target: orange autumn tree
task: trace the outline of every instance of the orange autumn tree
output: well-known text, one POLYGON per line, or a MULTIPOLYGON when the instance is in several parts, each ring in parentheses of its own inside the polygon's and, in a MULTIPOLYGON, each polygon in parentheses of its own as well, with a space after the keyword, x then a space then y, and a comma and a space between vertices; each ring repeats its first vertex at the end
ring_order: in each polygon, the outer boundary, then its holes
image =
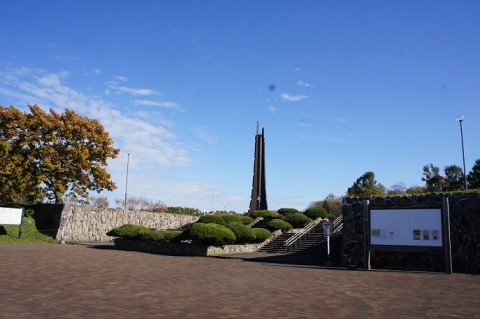
POLYGON ((113 141, 98 120, 78 115, 74 111, 66 109, 64 113, 58 113, 51 108, 49 114, 38 106, 29 106, 29 113, 22 112, 14 107, 0 107, 0 157, 2 169, 0 173, 0 200, 11 202, 34 202, 44 197, 55 203, 62 203, 62 197, 87 198, 89 190, 93 191, 112 190, 116 187, 106 169, 108 158, 115 158, 120 151, 113 147, 113 141))

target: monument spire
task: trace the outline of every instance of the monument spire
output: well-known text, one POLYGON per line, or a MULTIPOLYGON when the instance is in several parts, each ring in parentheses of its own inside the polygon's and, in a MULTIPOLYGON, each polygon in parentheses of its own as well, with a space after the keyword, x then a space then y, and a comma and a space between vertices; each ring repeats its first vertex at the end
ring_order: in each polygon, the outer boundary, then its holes
POLYGON ((259 123, 257 120, 257 126, 255 138, 254 166, 251 199, 249 208, 249 212, 256 210, 268 210, 266 191, 265 172, 265 148, 264 131, 263 127, 260 135, 259 128, 259 123))

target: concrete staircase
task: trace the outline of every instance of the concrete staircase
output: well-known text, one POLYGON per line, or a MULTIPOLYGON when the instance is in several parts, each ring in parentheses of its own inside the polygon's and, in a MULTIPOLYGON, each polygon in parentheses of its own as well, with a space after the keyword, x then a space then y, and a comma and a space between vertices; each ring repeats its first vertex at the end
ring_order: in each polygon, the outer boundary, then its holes
POLYGON ((280 253, 285 253, 284 242, 295 234, 293 233, 282 233, 282 234, 266 245, 259 249, 259 252, 267 253, 271 254, 280 253))

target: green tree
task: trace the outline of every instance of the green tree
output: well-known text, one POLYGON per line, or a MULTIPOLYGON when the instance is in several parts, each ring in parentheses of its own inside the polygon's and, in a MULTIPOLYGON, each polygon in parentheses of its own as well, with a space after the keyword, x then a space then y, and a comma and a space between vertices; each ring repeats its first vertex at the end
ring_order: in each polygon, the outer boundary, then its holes
POLYGON ((375 174, 370 171, 366 172, 353 183, 352 187, 348 188, 347 195, 351 197, 360 197, 379 196, 383 196, 385 193, 385 188, 382 184, 378 183, 375 179, 375 174))
POLYGON ((27 115, 14 107, 6 107, 0 106, 0 188, 0 200, 6 202, 25 203, 34 202, 43 197, 43 191, 39 186, 43 178, 36 169, 36 165, 29 164, 36 161, 29 147, 32 139, 29 129, 27 115))
POLYGON ((407 189, 405 183, 401 182, 398 182, 390 187, 387 191, 387 194, 390 195, 401 195, 406 193, 407 189))
POLYGON ((440 170, 439 167, 435 166, 431 163, 426 165, 423 168, 423 174, 422 181, 425 181, 427 191, 431 192, 440 191, 446 186, 446 181, 444 177, 439 174, 440 170))
POLYGON ((469 188, 476 189, 480 189, 480 159, 477 159, 472 169, 467 176, 467 179, 469 188))
POLYGON ((462 168, 456 165, 448 165, 450 166, 445 166, 444 170, 446 182, 446 190, 453 191, 464 189, 464 174, 462 168))
POLYGON ((2 159, 2 164, 9 168, 18 167, 3 172, 0 177, 0 199, 8 201, 18 201, 22 196, 32 199, 41 197, 40 192, 48 199, 57 203, 62 203, 62 196, 87 198, 90 191, 112 190, 116 187, 106 169, 108 159, 116 157, 120 150, 113 148, 113 141, 98 120, 83 117, 68 109, 60 114, 51 109, 49 113, 45 112, 38 105, 29 106, 29 113, 22 112, 12 106, 8 107, 0 107, 0 152, 2 159))

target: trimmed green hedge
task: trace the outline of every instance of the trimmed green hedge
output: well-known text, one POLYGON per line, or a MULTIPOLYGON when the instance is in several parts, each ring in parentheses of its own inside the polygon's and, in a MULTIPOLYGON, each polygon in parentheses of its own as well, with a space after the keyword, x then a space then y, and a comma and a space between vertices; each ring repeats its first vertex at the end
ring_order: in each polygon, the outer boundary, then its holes
POLYGON ((327 217, 327 219, 331 220, 335 220, 336 218, 336 216, 332 214, 328 214, 327 217))
POLYGON ((305 209, 304 215, 312 219, 322 218, 323 219, 327 218, 328 214, 325 208, 321 207, 313 207, 306 210, 305 209))
POLYGON ((125 239, 141 239, 143 235, 151 231, 148 227, 130 224, 126 224, 119 227, 113 229, 108 232, 107 233, 108 236, 112 236, 119 237, 125 239))
POLYGON ((253 211, 250 213, 250 217, 254 218, 261 217, 272 217, 273 215, 272 211, 266 210, 255 210, 257 211, 253 211))
POLYGON ((242 224, 242 220, 241 220, 240 216, 230 214, 226 214, 226 215, 221 216, 224 220, 226 224, 231 223, 237 223, 242 224))
POLYGON ((284 232, 289 230, 293 229, 293 226, 289 223, 280 219, 274 219, 267 223, 268 224, 264 227, 267 229, 271 231, 274 231, 279 229, 284 232))
POLYGON ((239 223, 230 223, 226 226, 235 234, 236 239, 234 244, 243 244, 254 243, 256 239, 256 236, 254 231, 250 227, 243 225, 239 223))
POLYGON ((165 243, 168 242, 174 242, 178 241, 178 240, 183 233, 183 231, 169 230, 154 230, 156 231, 152 231, 142 234, 141 239, 142 240, 146 241, 161 242, 165 243))
POLYGON ((262 228, 252 228, 253 233, 254 231, 255 237, 255 241, 256 243, 260 243, 264 241, 272 236, 272 234, 269 230, 262 228))
POLYGON ((200 223, 204 223, 207 224, 211 223, 221 225, 225 226, 224 225, 226 224, 224 218, 223 220, 222 216, 212 215, 204 215, 200 217, 200 219, 196 222, 200 223))
POLYGON ((293 208, 280 208, 277 212, 282 215, 291 214, 295 214, 300 213, 297 209, 293 208))
POLYGON ((281 216, 281 219, 289 223, 295 228, 302 228, 312 222, 312 219, 308 217, 301 213, 296 213, 294 214, 289 214, 281 216))
POLYGON ((126 224, 119 227, 113 229, 106 233, 109 236, 113 236, 125 239, 130 239, 147 241, 162 242, 169 242, 176 241, 183 233, 182 231, 168 230, 152 230, 148 228, 148 227, 130 224, 126 224))
POLYGON ((238 217, 241 219, 242 224, 247 225, 253 222, 255 220, 252 217, 248 216, 242 216, 244 215, 238 217))
POLYGON ((189 229, 190 236, 192 240, 197 241, 203 244, 208 245, 220 246, 234 243, 236 239, 235 234, 229 229, 221 225, 216 224, 212 223, 196 223, 189 229))

